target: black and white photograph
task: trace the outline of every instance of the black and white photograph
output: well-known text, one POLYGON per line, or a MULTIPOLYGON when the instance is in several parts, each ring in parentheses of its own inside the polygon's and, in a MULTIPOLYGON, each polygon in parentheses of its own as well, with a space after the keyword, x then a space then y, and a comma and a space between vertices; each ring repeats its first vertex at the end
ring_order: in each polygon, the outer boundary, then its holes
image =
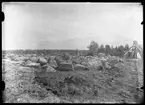
POLYGON ((4 20, 2 24, 2 80, 5 84, 5 88, 2 94, 3 103, 97 103, 107 104, 110 103, 133 103, 135 104, 142 103, 144 99, 143 51, 143 23, 143 5, 138 2, 134 3, 128 2, 77 2, 2 2, 2 11, 4 14, 4 20))

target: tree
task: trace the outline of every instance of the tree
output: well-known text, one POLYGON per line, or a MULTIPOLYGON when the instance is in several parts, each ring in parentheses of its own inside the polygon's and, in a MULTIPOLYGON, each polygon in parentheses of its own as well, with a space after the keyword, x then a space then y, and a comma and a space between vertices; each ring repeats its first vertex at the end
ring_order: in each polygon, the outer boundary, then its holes
POLYGON ((105 53, 105 48, 103 44, 102 43, 99 49, 100 54, 101 53, 105 53))
POLYGON ((130 45, 126 44, 124 50, 127 51, 129 50, 129 46, 130 45))
POLYGON ((96 55, 97 55, 99 47, 98 43, 94 41, 92 41, 88 47, 89 51, 89 54, 93 56, 96 55))
POLYGON ((118 56, 118 49, 117 45, 114 49, 114 55, 117 56, 118 56))
POLYGON ((124 49, 123 45, 120 45, 118 49, 119 55, 121 58, 124 54, 124 49))
POLYGON ((79 56, 79 50, 77 48, 75 51, 76 56, 79 56))
POLYGON ((106 51, 105 51, 107 55, 110 54, 111 54, 112 50, 111 52, 111 47, 109 45, 105 45, 105 47, 106 51))
POLYGON ((115 49, 112 44, 111 49, 111 54, 110 55, 114 56, 115 50, 115 49))

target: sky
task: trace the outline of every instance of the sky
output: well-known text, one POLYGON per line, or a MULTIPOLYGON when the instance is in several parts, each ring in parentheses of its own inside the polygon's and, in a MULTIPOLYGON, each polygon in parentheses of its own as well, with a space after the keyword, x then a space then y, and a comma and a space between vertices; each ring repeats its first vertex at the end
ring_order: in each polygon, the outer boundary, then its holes
POLYGON ((133 40, 137 40, 139 44, 143 44, 143 26, 140 24, 143 20, 143 7, 137 3, 39 3, 28 3, 24 2, 18 3, 9 2, 9 3, 2 3, 2 9, 5 15, 5 19, 2 25, 2 49, 10 50, 15 49, 76 49, 85 50, 91 41, 96 41, 99 45, 103 44, 105 45, 107 44, 115 46, 123 45, 128 44, 131 46, 133 42, 133 40))

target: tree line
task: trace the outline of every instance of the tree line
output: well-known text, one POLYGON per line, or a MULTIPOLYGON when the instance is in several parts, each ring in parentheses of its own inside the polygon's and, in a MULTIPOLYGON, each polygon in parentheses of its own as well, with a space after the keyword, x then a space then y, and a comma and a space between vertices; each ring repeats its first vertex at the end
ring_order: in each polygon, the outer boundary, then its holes
POLYGON ((99 44, 96 42, 94 41, 93 40, 87 48, 89 49, 88 54, 89 55, 93 56, 98 54, 99 53, 105 53, 107 55, 116 56, 123 57, 124 53, 130 49, 128 48, 130 48, 128 44, 124 45, 125 46, 122 45, 114 47, 109 45, 105 45, 101 44, 99 47, 99 44))
POLYGON ((99 45, 97 42, 93 41, 92 41, 88 47, 87 46, 88 50, 77 50, 79 49, 73 50, 56 50, 58 49, 54 50, 42 49, 41 50, 39 49, 31 50, 33 49, 21 50, 14 50, 6 51, 2 51, 3 54, 8 53, 23 54, 32 54, 43 55, 41 54, 48 55, 56 55, 62 53, 69 53, 71 55, 78 55, 89 56, 93 56, 98 54, 99 53, 105 53, 107 55, 116 56, 123 57, 124 53, 130 49, 128 48, 130 48, 128 44, 124 45, 124 46, 122 45, 114 47, 109 45, 102 45, 104 44, 99 45))

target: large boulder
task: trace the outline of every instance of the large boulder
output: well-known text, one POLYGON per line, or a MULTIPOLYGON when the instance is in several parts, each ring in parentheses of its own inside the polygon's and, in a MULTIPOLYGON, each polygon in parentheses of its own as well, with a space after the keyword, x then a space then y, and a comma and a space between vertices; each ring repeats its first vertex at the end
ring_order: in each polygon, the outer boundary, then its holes
POLYGON ((82 65, 86 67, 90 67, 90 64, 87 62, 81 62, 81 66, 82 65))
POLYGON ((65 52, 63 54, 62 52, 61 58, 62 56, 63 60, 67 60, 71 59, 71 55, 65 52))
POLYGON ((113 66, 116 67, 122 70, 124 69, 124 64, 122 63, 117 63, 113 66))
POLYGON ((90 66, 96 67, 101 66, 102 66, 102 62, 99 60, 91 59, 93 60, 91 60, 88 62, 90 66))
POLYGON ((63 71, 73 71, 74 69, 73 65, 71 63, 67 63, 63 62, 65 63, 60 63, 58 67, 58 70, 63 71))
POLYGON ((60 63, 65 61, 63 59, 61 56, 56 56, 54 60, 55 60, 58 66, 59 66, 60 63))
POLYGON ((50 65, 54 68, 57 68, 58 67, 57 63, 54 59, 50 59, 49 64, 50 65))
POLYGON ((50 57, 49 56, 47 56, 43 57, 47 60, 48 63, 50 59, 50 57))
POLYGON ((105 57, 106 56, 105 53, 98 53, 98 57, 105 57))
POLYGON ((102 57, 98 60, 105 61, 106 61, 108 60, 104 57, 102 57))
POLYGON ((107 69, 111 69, 111 67, 109 63, 107 62, 105 62, 105 68, 107 69))
POLYGON ((17 59, 15 60, 20 61, 25 61, 29 60, 29 57, 21 56, 15 58, 17 59))
POLYGON ((79 58, 73 58, 72 61, 72 63, 77 64, 81 64, 82 60, 79 58))
POLYGON ((54 56, 49 56, 49 59, 53 60, 57 57, 54 56))
POLYGON ((120 62, 121 61, 117 58, 111 58, 113 59, 108 59, 108 62, 112 65, 114 65, 120 62))
POLYGON ((68 60, 65 62, 72 64, 72 60, 68 60))
POLYGON ((48 63, 46 64, 41 66, 42 69, 46 69, 48 65, 50 66, 48 63))
POLYGON ((79 64, 77 64, 74 66, 74 70, 90 70, 88 68, 83 65, 79 64))
POLYGON ((41 64, 39 65, 43 65, 47 63, 47 60, 45 58, 41 57, 40 56, 37 62, 41 64))
POLYGON ((28 59, 32 62, 37 63, 39 59, 39 57, 33 57, 35 56, 31 57, 28 59))
POLYGON ((49 65, 47 65, 46 72, 56 72, 56 70, 52 67, 49 65))
POLYGON ((25 65, 28 67, 32 67, 36 68, 40 67, 40 64, 39 63, 35 63, 33 62, 25 65))
POLYGON ((32 67, 36 68, 40 67, 40 63, 36 63, 29 60, 22 64, 22 65, 28 67, 32 67))

